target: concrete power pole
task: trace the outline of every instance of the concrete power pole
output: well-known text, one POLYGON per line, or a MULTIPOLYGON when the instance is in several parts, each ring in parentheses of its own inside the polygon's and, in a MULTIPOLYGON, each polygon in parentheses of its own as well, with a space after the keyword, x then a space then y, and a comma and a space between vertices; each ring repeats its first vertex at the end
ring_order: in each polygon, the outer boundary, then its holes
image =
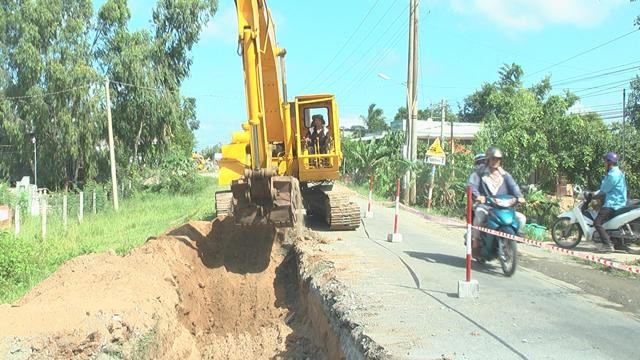
MULTIPOLYGON (((418 110, 417 101, 417 89, 418 59, 418 5, 417 0, 410 0, 409 45, 408 63, 407 96, 407 110, 408 116, 407 129, 407 140, 408 158, 413 164, 417 159, 417 114, 418 110)), ((409 172, 409 191, 405 191, 404 198, 404 202, 412 204, 416 202, 416 176, 414 172, 409 172)))
POLYGON ((446 119, 445 120, 446 114, 446 101, 444 100, 442 100, 441 105, 441 129, 440 140, 443 147, 444 145, 444 127, 446 119))
POLYGON ((117 177, 116 174, 115 151, 113 132, 112 120, 111 111, 110 92, 109 79, 107 78, 105 82, 106 100, 107 115, 108 125, 108 138, 109 142, 110 162, 111 171, 112 189, 112 197, 114 210, 118 211, 119 207, 118 200, 117 177))

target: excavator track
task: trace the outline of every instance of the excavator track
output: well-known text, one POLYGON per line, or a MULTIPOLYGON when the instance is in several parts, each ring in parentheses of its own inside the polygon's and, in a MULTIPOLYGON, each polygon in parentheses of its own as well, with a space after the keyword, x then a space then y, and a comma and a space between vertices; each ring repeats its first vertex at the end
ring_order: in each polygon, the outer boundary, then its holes
POLYGON ((360 209, 357 204, 349 200, 348 193, 331 191, 324 193, 327 195, 328 203, 326 206, 328 207, 328 211, 326 215, 326 220, 329 226, 330 230, 354 230, 358 228, 360 224, 360 209))
POLYGON ((360 224, 360 209, 357 204, 349 200, 349 194, 341 191, 335 191, 318 186, 309 189, 303 190, 303 197, 308 214, 314 215, 324 220, 329 227, 329 230, 354 230, 358 228, 360 224))

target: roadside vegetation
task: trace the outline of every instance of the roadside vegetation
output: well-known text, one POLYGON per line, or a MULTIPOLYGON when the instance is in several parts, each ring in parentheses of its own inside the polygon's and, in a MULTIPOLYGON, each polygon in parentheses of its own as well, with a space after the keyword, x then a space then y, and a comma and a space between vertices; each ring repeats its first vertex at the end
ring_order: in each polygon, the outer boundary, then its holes
POLYGON ((213 201, 217 183, 215 178, 197 177, 193 183, 193 192, 182 191, 178 193, 168 190, 162 191, 142 190, 134 194, 122 203, 118 213, 109 208, 96 215, 87 215, 82 224, 70 220, 68 228, 64 230, 61 219, 52 217, 49 222, 49 229, 45 240, 40 236, 40 219, 27 217, 19 237, 8 231, 0 232, 0 303, 12 302, 26 293, 30 288, 44 279, 59 268, 65 261, 83 254, 113 250, 120 255, 126 254, 132 249, 144 243, 148 238, 162 233, 168 229, 193 219, 203 220, 213 218, 213 201))
MULTIPOLYGON (((492 145, 500 147, 505 154, 504 166, 514 177, 524 190, 528 203, 520 208, 531 222, 549 227, 561 209, 558 199, 552 196, 560 184, 579 184, 588 189, 597 189, 604 174, 601 157, 608 151, 615 151, 622 155, 621 168, 625 171, 631 197, 636 199, 640 194, 640 158, 634 155, 640 153, 640 109, 640 76, 629 83, 631 89, 627 108, 629 120, 625 125, 607 122, 597 112, 573 110, 581 98, 569 91, 553 92, 550 76, 529 87, 523 85, 524 70, 517 64, 506 64, 499 69, 497 81, 483 84, 480 89, 465 98, 457 113, 447 112, 447 120, 482 123, 482 127, 472 143, 457 145, 453 154, 450 143, 443 144, 447 155, 447 166, 438 166, 435 175, 431 211, 444 215, 464 217, 466 202, 465 190, 468 177, 472 170, 473 156, 492 145)), ((417 208, 426 206, 432 166, 423 162, 428 145, 426 141, 418 145, 418 162, 412 165, 403 159, 404 134, 400 131, 388 131, 381 139, 364 141, 357 137, 343 140, 345 180, 356 187, 365 188, 370 175, 375 177, 375 194, 391 200, 395 193, 395 180, 411 167, 417 173, 417 208)), ((422 118, 442 112, 440 107, 421 109, 422 118)), ((370 109, 365 124, 378 123, 370 116, 383 117, 382 112, 370 109)), ((396 122, 406 118, 406 108, 400 108, 395 117, 396 122)))

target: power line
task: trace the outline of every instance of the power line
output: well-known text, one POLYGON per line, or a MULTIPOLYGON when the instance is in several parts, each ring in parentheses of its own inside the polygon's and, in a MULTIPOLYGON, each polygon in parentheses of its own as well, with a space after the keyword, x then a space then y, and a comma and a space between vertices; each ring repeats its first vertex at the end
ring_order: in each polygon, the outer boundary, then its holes
POLYGON ((0 97, 0 100, 17 100, 35 98, 40 98, 57 95, 89 87, 93 84, 91 83, 88 84, 74 87, 58 91, 41 94, 33 95, 14 96, 8 97, 0 97))
POLYGON ((350 42, 359 30, 374 9, 376 7, 380 0, 376 0, 375 2, 365 15, 364 17, 356 28, 351 34, 349 38, 345 41, 341 47, 323 69, 310 81, 307 84, 302 90, 303 94, 307 87, 308 87, 316 81, 330 66, 345 48, 350 42))
MULTIPOLYGON (((640 64, 640 60, 636 60, 638 61, 635 61, 610 67, 602 69, 596 70, 583 74, 573 76, 553 82, 550 84, 553 86, 564 83, 564 82, 571 81, 579 79, 583 77, 589 76, 594 74, 598 74, 603 72, 621 68, 624 67, 636 64, 640 64)), ((636 67, 638 66, 634 67, 632 68, 638 68, 636 67)))
POLYGON ((593 47, 579 53, 568 58, 551 65, 542 69, 529 74, 525 78, 530 77, 534 75, 545 71, 574 59, 588 53, 607 45, 616 41, 632 34, 640 30, 640 29, 636 29, 612 39, 593 47))
MULTIPOLYGON (((408 18, 398 29, 388 40, 389 40, 386 44, 377 55, 370 59, 367 65, 363 66, 359 74, 354 77, 353 80, 343 87, 344 92, 351 94, 351 90, 356 86, 362 82, 368 75, 370 75, 374 68, 380 64, 388 55, 392 51, 393 47, 401 39, 404 33, 404 29, 408 23, 408 18)), ((396 20, 400 18, 404 14, 401 14, 396 20)))
POLYGON ((604 73, 595 75, 588 76, 580 78, 573 80, 555 83, 552 83, 551 86, 554 87, 562 86, 583 81, 596 79, 602 77, 614 75, 619 75, 624 73, 636 71, 636 70, 640 69, 640 66, 634 66, 604 73))
POLYGON ((608 87, 608 86, 625 84, 630 82, 635 78, 630 78, 632 79, 627 79, 617 80, 612 82, 601 84, 595 86, 584 88, 580 88, 568 89, 576 93, 590 90, 594 90, 608 87))
POLYGON ((188 94, 184 94, 178 90, 168 90, 163 88, 157 87, 151 87, 142 85, 138 85, 124 82, 115 80, 110 80, 110 83, 122 85, 123 86, 136 88, 159 92, 174 93, 186 98, 211 97, 215 98, 228 99, 239 99, 240 97, 236 98, 218 94, 194 94, 190 95, 188 94))
POLYGON ((582 96, 579 96, 580 99, 590 98, 593 97, 597 97, 611 94, 620 92, 620 89, 615 89, 617 90, 603 92, 599 92, 582 96))
POLYGON ((329 75, 325 78, 325 82, 328 79, 332 79, 335 74, 340 71, 350 58, 354 56, 357 51, 366 41, 374 32, 374 29, 376 29, 382 21, 382 20, 386 18, 388 14, 398 1, 399 0, 394 0, 392 4, 387 8, 385 12, 370 30, 367 35, 353 50, 329 75))
MULTIPOLYGON (((392 36, 387 39, 388 40, 377 55, 370 59, 368 63, 361 68, 360 73, 353 78, 353 80, 341 88, 347 92, 349 92, 352 88, 363 80, 366 76, 370 74, 372 70, 382 62, 401 38, 409 20, 407 18, 400 26, 392 36)), ((398 20, 405 16, 405 11, 410 8, 408 4, 403 10, 393 21, 389 27, 393 26, 398 20)), ((351 67, 345 70, 343 74, 349 73, 359 63, 354 63, 351 67)), ((366 52, 371 52, 377 43, 374 43, 366 52)), ((337 79, 330 84, 332 85, 336 83, 337 79)), ((410 9, 410 15, 414 10, 416 9, 410 9)), ((418 2, 415 6, 419 6, 418 2)))

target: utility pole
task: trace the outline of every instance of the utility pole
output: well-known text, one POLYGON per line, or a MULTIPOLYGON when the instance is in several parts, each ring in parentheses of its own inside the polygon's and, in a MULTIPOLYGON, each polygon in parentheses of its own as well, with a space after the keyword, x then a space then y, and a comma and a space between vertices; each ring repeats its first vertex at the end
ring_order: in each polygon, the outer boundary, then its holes
POLYGON ((622 113, 622 132, 621 137, 622 141, 621 154, 621 160, 624 160, 625 146, 625 137, 626 139, 625 132, 625 128, 626 108, 626 89, 627 88, 623 89, 623 95, 622 108, 623 106, 622 113))
POLYGON ((119 206, 118 201, 117 176, 116 178, 115 150, 113 133, 112 118, 111 113, 110 90, 109 80, 107 77, 105 81, 106 101, 107 114, 108 126, 108 138, 109 142, 110 162, 111 171, 112 189, 112 194, 113 204, 114 210, 118 211, 119 206))
POLYGON ((444 128, 446 112, 445 107, 446 109, 446 102, 447 101, 443 100, 441 102, 441 131, 440 140, 442 145, 444 146, 444 128))
MULTIPOLYGON (((416 162, 417 156, 417 89, 418 59, 417 47, 418 41, 418 7, 417 0, 410 0, 409 43, 408 63, 407 92, 407 111, 408 115, 407 132, 407 143, 408 159, 412 164, 416 162)), ((416 200, 416 176, 414 172, 410 170, 408 182, 409 184, 408 191, 405 191, 404 198, 405 203, 414 204, 416 200)))

